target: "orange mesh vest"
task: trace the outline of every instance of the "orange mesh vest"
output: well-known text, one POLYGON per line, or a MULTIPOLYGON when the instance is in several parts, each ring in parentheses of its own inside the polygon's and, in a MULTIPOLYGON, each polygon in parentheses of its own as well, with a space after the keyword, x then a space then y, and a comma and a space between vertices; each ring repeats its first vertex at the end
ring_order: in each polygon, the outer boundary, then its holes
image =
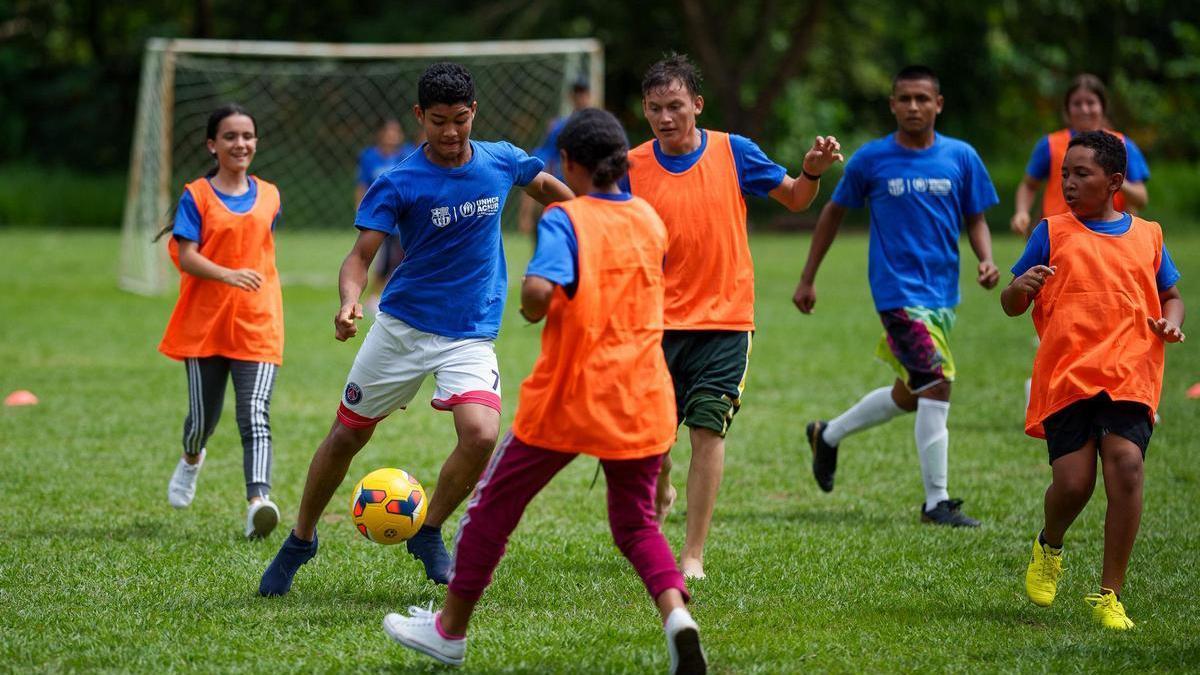
POLYGON ((1044 439, 1043 420, 1076 401, 1105 392, 1114 400, 1133 401, 1148 405, 1151 415, 1158 405, 1164 369, 1164 343, 1147 325, 1147 318, 1161 319, 1161 304, 1156 282, 1163 242, 1159 224, 1133 216, 1131 228, 1123 235, 1106 235, 1090 231, 1070 213, 1048 218, 1051 266, 1057 267, 1056 274, 1049 278, 1034 301, 1033 320, 1041 341, 1034 362, 1031 396, 1026 422, 1026 433, 1044 439))
MULTIPOLYGON (((1068 213, 1069 209, 1062 194, 1062 167, 1071 137, 1070 129, 1063 129, 1047 135, 1050 155, 1049 173, 1046 188, 1043 195, 1042 212, 1043 218, 1053 215, 1068 213)), ((1126 208, 1126 203, 1122 193, 1118 192, 1114 196, 1114 209, 1119 212, 1124 212, 1126 208)), ((1119 138, 1124 142, 1125 136, 1119 132, 1105 129, 1105 131, 1119 138)))
POLYGON ((566 452, 583 453, 605 459, 635 459, 665 453, 674 441, 676 425, 674 392, 662 349, 664 282, 663 263, 668 237, 664 224, 648 203, 636 197, 624 203, 586 196, 555 205, 569 215, 577 238, 578 268, 576 293, 569 299, 562 287, 556 288, 547 313, 540 354, 529 377, 522 384, 512 433, 526 444, 566 452))
POLYGON ((632 192, 648 201, 663 219, 668 230, 670 255, 665 267, 666 283, 665 327, 670 330, 731 330, 746 331, 754 329, 754 274, 747 234, 746 205, 741 191, 729 134, 707 130, 707 145, 700 159, 687 171, 677 174, 664 170, 654 155, 653 140, 630 151, 629 179, 632 192))
MULTIPOLYGON (((257 195, 253 208, 243 214, 234 213, 220 200, 207 179, 201 178, 186 185, 201 217, 202 233, 199 253, 215 263, 228 268, 251 268, 263 275, 263 283, 258 291, 245 291, 215 280, 199 278, 182 271, 179 297, 158 350, 171 358, 180 360, 192 357, 222 356, 232 359, 281 364, 284 336, 281 288, 275 264, 275 250, 271 226, 280 206, 280 194, 274 185, 256 177, 257 195)), ((178 244, 172 236, 168 244, 170 254, 178 268, 178 244)))

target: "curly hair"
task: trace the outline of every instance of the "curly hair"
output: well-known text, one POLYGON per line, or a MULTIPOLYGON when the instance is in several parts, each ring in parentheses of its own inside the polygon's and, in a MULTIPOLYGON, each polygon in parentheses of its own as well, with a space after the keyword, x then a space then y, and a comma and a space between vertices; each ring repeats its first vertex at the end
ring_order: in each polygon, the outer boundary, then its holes
POLYGON ((1127 152, 1124 142, 1118 137, 1103 131, 1091 131, 1078 134, 1068 142, 1068 149, 1073 147, 1080 146, 1093 150, 1095 162, 1109 175, 1126 172, 1127 152))
POLYGON ((418 105, 423 109, 440 104, 452 105, 461 103, 470 106, 475 100, 475 88, 471 73, 462 65, 451 62, 439 62, 430 65, 424 72, 418 83, 418 105))
POLYGON ((556 145, 558 149, 565 152, 568 158, 590 170, 592 181, 597 188, 609 187, 627 173, 629 166, 627 154, 629 147, 625 131, 618 120, 609 112, 593 107, 573 113, 559 134, 556 145))
POLYGON ((699 96, 702 80, 702 76, 700 71, 690 60, 687 55, 673 52, 654 64, 646 71, 642 83, 642 91, 643 97, 651 92, 669 88, 673 82, 680 81, 691 96, 699 96))

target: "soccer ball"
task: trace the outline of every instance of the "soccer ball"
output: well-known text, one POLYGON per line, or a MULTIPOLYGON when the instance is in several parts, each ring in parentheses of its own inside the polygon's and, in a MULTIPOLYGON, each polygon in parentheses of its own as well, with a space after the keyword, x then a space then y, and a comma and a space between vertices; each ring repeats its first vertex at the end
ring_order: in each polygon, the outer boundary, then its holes
POLYGON ((365 537, 374 542, 389 545, 404 541, 415 535, 424 522, 426 515, 426 492, 417 480, 403 470, 391 468, 380 468, 366 475, 355 487, 351 503, 352 519, 358 531, 365 537))

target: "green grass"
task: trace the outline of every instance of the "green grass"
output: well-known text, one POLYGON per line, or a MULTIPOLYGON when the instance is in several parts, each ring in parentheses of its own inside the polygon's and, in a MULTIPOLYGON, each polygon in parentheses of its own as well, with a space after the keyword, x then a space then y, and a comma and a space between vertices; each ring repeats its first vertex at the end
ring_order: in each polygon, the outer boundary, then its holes
MULTIPOLYGON (((714 672, 1191 670, 1200 662, 1195 597, 1200 582, 1199 407, 1183 393, 1200 375, 1200 358, 1191 343, 1170 347, 1160 426, 1150 450, 1142 528, 1124 595, 1137 630, 1113 636, 1093 625, 1081 597, 1098 585, 1104 504, 1102 487, 1067 538, 1067 571, 1056 606, 1039 610, 1024 599, 1021 578, 1049 476, 1043 444, 1021 435, 1022 386, 1033 356, 1031 321, 1003 317, 996 296, 965 282, 954 349, 959 369, 951 417, 951 490, 985 526, 977 531, 947 531, 917 524, 922 490, 910 419, 897 420, 844 442, 836 492, 822 495, 812 482, 801 429, 808 419, 833 415, 891 377, 870 355, 880 331, 865 281, 865 237, 850 235, 837 243, 819 279, 817 314, 803 318, 789 303, 808 239, 758 235, 759 326, 744 405, 729 438, 727 466, 706 562, 711 578, 692 584, 695 611, 714 672)), ((192 508, 176 513, 165 503, 165 485, 177 457, 186 397, 184 370, 155 351, 174 299, 135 297, 115 290, 116 232, 0 230, 0 393, 26 387, 41 396, 37 407, 0 409, 0 670, 225 671, 432 671, 431 663, 386 641, 379 627, 384 612, 443 599, 401 547, 381 547, 361 539, 347 520, 349 491, 358 477, 379 466, 402 466, 430 484, 453 441, 450 418, 421 404, 388 420, 356 461, 321 526, 321 555, 300 572, 292 595, 271 601, 255 597, 256 582, 283 536, 252 544, 239 539, 244 512, 240 449, 230 395, 192 508)), ((589 490, 595 462, 581 457, 532 504, 473 623, 467 672, 662 672, 666 657, 653 606, 606 532, 603 483, 589 490)), ((328 428, 357 345, 332 340, 336 267, 353 234, 281 233, 278 258, 285 277, 305 282, 286 286, 287 349, 272 408, 276 455, 273 493, 289 521, 294 517, 310 455, 328 428)), ((506 391, 505 425, 512 417, 518 385, 536 356, 539 328, 522 326, 511 303, 498 347, 506 391)), ((1177 264, 1188 275, 1200 272, 1200 230, 1179 228, 1167 238, 1177 264)), ((1003 266, 1016 257, 1018 242, 1000 237, 996 253, 1003 266)), ((514 271, 528 259, 529 245, 508 241, 514 271)), ((674 547, 683 541, 681 509, 666 527, 674 547)), ((676 448, 677 485, 686 474, 687 447, 676 448)))

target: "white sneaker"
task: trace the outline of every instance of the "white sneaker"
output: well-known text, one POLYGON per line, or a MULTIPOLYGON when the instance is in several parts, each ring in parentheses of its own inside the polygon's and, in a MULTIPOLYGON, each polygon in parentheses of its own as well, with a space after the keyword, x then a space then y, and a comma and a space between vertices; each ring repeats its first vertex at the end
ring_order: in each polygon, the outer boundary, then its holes
POLYGON ((459 666, 464 662, 466 646, 466 637, 458 638, 444 637, 436 625, 438 614, 426 608, 410 606, 408 617, 395 613, 390 613, 385 616, 383 622, 383 629, 390 639, 404 646, 429 656, 446 665, 459 666))
POLYGON ((245 528, 245 538, 250 539, 263 538, 269 534, 278 524, 280 516, 277 506, 267 496, 249 505, 245 528))
POLYGON ((666 633, 670 662, 670 675, 701 675, 707 672, 706 658, 700 644, 698 626, 686 609, 681 607, 671 611, 664 627, 666 633))
POLYGON ((174 471, 168 485, 167 497, 170 505, 178 509, 186 508, 190 505, 194 498, 198 476, 206 455, 206 450, 202 448, 199 461, 193 465, 186 462, 181 458, 174 471))

